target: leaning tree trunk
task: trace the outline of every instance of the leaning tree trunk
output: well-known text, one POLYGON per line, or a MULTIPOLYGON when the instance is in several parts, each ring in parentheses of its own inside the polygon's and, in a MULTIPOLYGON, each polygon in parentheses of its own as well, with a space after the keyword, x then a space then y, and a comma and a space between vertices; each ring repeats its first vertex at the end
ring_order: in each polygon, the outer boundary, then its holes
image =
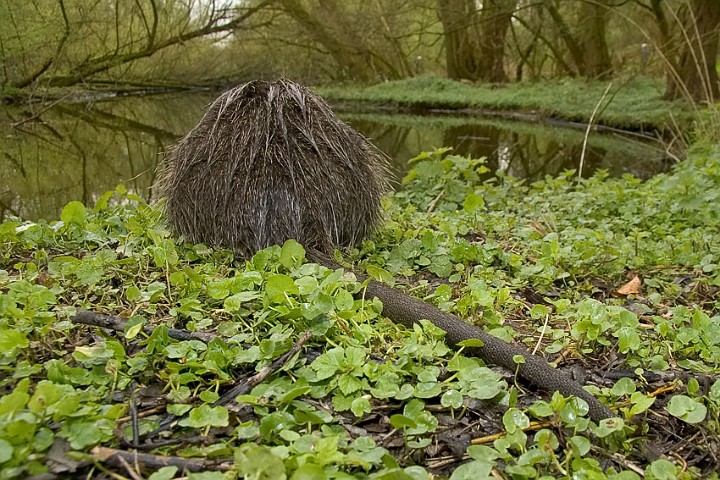
POLYGON ((720 7, 717 0, 689 0, 690 8, 685 19, 679 60, 677 65, 668 65, 667 87, 665 94, 666 99, 675 99, 688 96, 695 101, 702 101, 712 103, 720 99, 720 91, 718 87, 718 77, 716 67, 720 37, 720 7))
POLYGON ((449 78, 458 79, 468 79, 474 81, 480 79, 480 66, 477 25, 478 21, 478 14, 474 0, 437 0, 439 18, 443 26, 443 38, 446 61, 446 71, 449 78))
POLYGON ((502 82, 506 80, 504 65, 506 36, 518 0, 483 0, 481 12, 479 11, 475 0, 438 0, 438 14, 443 27, 443 37, 445 50, 447 74, 449 78, 502 82))
POLYGON ((564 43, 571 59, 576 73, 587 78, 609 78, 612 72, 611 60, 606 39, 606 30, 608 7, 604 5, 605 0, 597 0, 578 2, 574 15, 576 27, 571 29, 572 23, 568 24, 562 16, 559 8, 560 4, 558 0, 545 0, 543 4, 553 20, 559 36, 564 43))
MULTIPOLYGON (((560 12, 557 0, 545 0, 542 4, 546 9, 553 21, 557 30, 559 36, 565 45, 575 68, 576 73, 582 75, 585 69, 585 53, 581 45, 573 35, 569 26, 565 21, 560 12)), ((559 57, 557 61, 562 61, 559 57)))
POLYGON ((583 58, 581 74, 587 78, 606 79, 611 77, 612 71, 611 57, 610 56, 606 39, 606 31, 607 17, 609 13, 608 7, 601 3, 607 0, 599 0, 600 3, 591 2, 583 3, 580 12, 580 18, 584 23, 579 32, 580 42, 581 48, 584 53, 583 58))
POLYGON ((506 37, 518 0, 484 0, 480 19, 480 62, 479 75, 482 80, 501 83, 507 80, 504 66, 506 37))

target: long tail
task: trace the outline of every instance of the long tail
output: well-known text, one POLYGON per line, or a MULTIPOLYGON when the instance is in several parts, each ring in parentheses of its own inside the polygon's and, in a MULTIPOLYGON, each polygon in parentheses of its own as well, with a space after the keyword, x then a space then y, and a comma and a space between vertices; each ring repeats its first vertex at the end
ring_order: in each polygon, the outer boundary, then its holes
MULTIPOLYGON (((399 290, 371 280, 367 285, 365 296, 377 296, 383 302, 383 314, 395 322, 410 327, 424 318, 446 332, 446 340, 454 345, 469 339, 480 339, 483 343, 483 347, 466 347, 466 352, 490 363, 498 365, 512 371, 517 371, 520 377, 541 388, 550 391, 557 391, 566 396, 574 396, 582 399, 589 405, 589 417, 597 422, 603 419, 615 416, 609 408, 604 405, 595 397, 583 389, 580 384, 552 366, 542 357, 532 354, 524 349, 506 342, 452 315, 448 314, 425 302, 416 299, 399 290), (516 364, 513 358, 518 355, 526 359, 524 363, 516 364)), ((342 267, 324 255, 313 251, 309 256, 312 260, 334 269, 342 267)))

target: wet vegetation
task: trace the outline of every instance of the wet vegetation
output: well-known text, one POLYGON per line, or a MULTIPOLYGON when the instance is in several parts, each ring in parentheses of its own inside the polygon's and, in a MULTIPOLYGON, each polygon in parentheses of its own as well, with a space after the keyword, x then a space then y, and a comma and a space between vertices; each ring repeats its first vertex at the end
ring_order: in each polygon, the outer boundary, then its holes
POLYGON ((7 104, 0 139, 0 477, 4 479, 355 479, 718 479, 720 468, 720 131, 718 65, 720 14, 716 0, 544 1, 506 0, 204 0, 200 1, 6 0, 0 2, 0 99, 7 104), (155 98, 112 98, 171 91, 211 90, 278 75, 303 82, 334 103, 355 128, 382 123, 371 135, 392 158, 402 178, 383 203, 386 214, 380 231, 357 248, 334 253, 343 268, 334 270, 310 262, 303 246, 293 240, 262 250, 247 261, 211 245, 191 244, 170 234, 160 206, 150 201, 159 157, 194 125, 213 95, 186 95, 187 111, 155 98), (549 359, 610 408, 617 417, 594 423, 583 400, 531 388, 509 372, 468 355, 471 344, 449 349, 442 331, 426 322, 411 329, 392 324, 352 271, 378 279, 549 359), (665 157, 610 147, 614 128, 659 139, 665 157), (561 122, 577 131, 542 131, 526 141, 521 130, 561 122), (530 123, 507 135, 498 124, 503 115, 530 123), (430 112, 466 117, 435 117, 413 131, 405 126, 430 112), (512 143, 530 144, 520 155, 509 151, 512 143), (467 124, 483 123, 484 131, 468 130, 467 124), (411 135, 433 143, 406 143, 411 135), (386 112, 403 114, 377 121, 386 112))
POLYGON ((387 199, 387 223, 374 239, 347 253, 344 259, 376 278, 391 282, 508 340, 520 342, 591 381, 595 392, 619 417, 596 424, 587 420, 584 402, 545 392, 526 391, 508 372, 494 370, 443 345, 443 333, 430 325, 406 331, 381 318, 382 306, 371 298, 352 298, 363 288, 351 274, 305 262, 304 248, 294 242, 261 251, 245 263, 229 253, 171 239, 156 209, 121 189, 103 196, 92 209, 74 201, 64 208, 60 223, 6 221, 0 228, 0 325, 4 396, 0 402, 0 453, 4 478, 20 478, 48 470, 60 475, 100 472, 119 463, 102 464, 117 449, 136 448, 149 454, 142 463, 156 472, 152 478, 171 478, 178 470, 226 472, 198 477, 297 478, 428 478, 430 472, 461 478, 486 478, 495 469, 514 478, 583 475, 599 478, 690 478, 717 470, 720 382, 714 378, 720 356, 717 293, 720 277, 717 208, 718 148, 696 146, 690 158, 668 174, 643 182, 630 177, 609 180, 602 173, 581 181, 572 173, 530 184, 502 176, 483 181, 484 162, 439 151, 419 155, 403 182, 404 189, 387 199), (122 324, 113 332, 107 318, 81 313, 85 309, 122 317, 122 324), (77 326, 88 318, 97 328, 77 326))

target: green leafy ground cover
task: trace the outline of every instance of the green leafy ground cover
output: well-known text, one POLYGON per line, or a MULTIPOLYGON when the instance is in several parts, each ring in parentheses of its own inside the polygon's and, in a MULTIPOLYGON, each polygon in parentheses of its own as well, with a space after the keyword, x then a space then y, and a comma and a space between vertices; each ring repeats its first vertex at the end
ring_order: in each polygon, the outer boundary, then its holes
POLYGON ((518 341, 595 384, 590 389, 619 414, 597 425, 587 419, 584 402, 517 386, 512 373, 493 369, 444 345, 442 332, 428 324, 409 331, 382 318, 380 302, 362 295, 363 287, 352 274, 306 262, 303 248, 294 242, 264 250, 245 262, 228 252, 178 242, 164 229, 159 210, 120 188, 101 197, 91 209, 73 201, 63 209, 61 222, 33 223, 10 219, 0 226, 0 479, 25 478, 48 471, 62 478, 130 478, 133 471, 155 480, 176 478, 192 467, 188 478, 311 479, 543 478, 633 479, 716 478, 720 451, 720 324, 718 294, 720 283, 720 148, 698 147, 671 173, 643 182, 631 177, 610 180, 601 173, 580 182, 572 172, 532 184, 505 177, 487 178, 483 162, 440 150, 419 155, 399 191, 386 201, 387 222, 372 240, 345 255, 344 261, 509 340, 518 341), (120 333, 73 323, 77 308, 109 313, 129 320, 120 333), (220 401, 231 388, 248 384, 265 367, 272 369, 266 379, 228 403, 220 401), (108 449, 146 453, 142 460, 105 461, 108 449), (170 328, 212 334, 212 338, 171 339, 170 328), (308 333, 312 335, 295 356, 278 361, 308 333), (626 283, 637 293, 617 294, 626 283))
POLYGON ((536 83, 525 82, 502 85, 482 84, 469 84, 432 76, 421 76, 367 86, 322 87, 315 89, 325 98, 338 102, 353 102, 364 105, 383 105, 401 109, 424 110, 429 108, 454 110, 477 109, 535 112, 545 116, 587 123, 599 102, 600 108, 593 123, 634 130, 651 129, 663 130, 668 126, 687 126, 694 116, 694 110, 681 102, 670 102, 662 99, 664 83, 655 79, 638 78, 614 81, 605 95, 609 83, 576 79, 546 80, 536 83))

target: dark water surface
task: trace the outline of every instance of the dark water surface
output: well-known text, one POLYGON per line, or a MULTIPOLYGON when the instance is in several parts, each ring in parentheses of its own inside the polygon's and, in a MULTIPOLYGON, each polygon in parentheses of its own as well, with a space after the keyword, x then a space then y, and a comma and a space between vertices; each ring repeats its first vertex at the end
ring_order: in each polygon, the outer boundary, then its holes
MULTIPOLYGON (((58 219, 63 205, 72 200, 79 200, 90 206, 103 193, 120 184, 146 198, 151 198, 157 167, 166 149, 195 125, 202 115, 204 108, 216 95, 186 94, 109 100, 90 103, 60 104, 52 107, 37 105, 3 108, 0 112, 0 220, 12 214, 28 219, 58 219)), ((462 116, 434 115, 420 116, 368 113, 340 113, 342 118, 370 139, 392 159, 399 177, 407 170, 407 161, 421 151, 449 145, 459 154, 487 158, 491 170, 503 170, 514 176, 533 180, 579 167, 584 131, 577 129, 552 127, 513 121, 462 116)), ((593 132, 589 139, 582 176, 587 176, 599 169, 606 169, 614 176, 630 173, 643 179, 666 170, 672 163, 659 144, 613 134, 593 132)))

